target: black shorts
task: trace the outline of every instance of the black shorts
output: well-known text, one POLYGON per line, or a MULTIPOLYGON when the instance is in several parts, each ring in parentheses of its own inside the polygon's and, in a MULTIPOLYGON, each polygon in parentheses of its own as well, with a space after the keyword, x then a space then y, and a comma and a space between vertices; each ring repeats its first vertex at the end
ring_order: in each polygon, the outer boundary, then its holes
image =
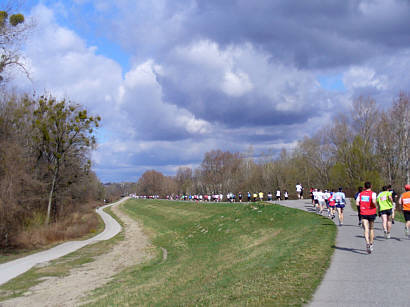
POLYGON ((371 215, 361 215, 361 218, 364 219, 368 220, 369 221, 373 221, 375 220, 377 215, 375 214, 371 215))
POLYGON ((316 198, 314 201, 315 204, 319 204, 318 200, 316 198))
POLYGON ((403 214, 406 221, 406 222, 409 221, 410 221, 410 211, 406 210, 403 210, 403 214))
POLYGON ((386 209, 388 210, 384 210, 380 211, 380 215, 384 215, 385 214, 389 216, 393 215, 392 214, 392 209, 386 209))

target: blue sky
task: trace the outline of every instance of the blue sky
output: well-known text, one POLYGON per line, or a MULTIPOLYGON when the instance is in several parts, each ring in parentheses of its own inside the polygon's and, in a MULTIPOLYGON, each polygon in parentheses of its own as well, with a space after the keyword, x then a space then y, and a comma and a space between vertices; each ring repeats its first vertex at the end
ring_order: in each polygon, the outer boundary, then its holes
POLYGON ((195 0, 111 1, 107 0, 26 1, 23 11, 37 24, 24 45, 24 55, 29 65, 32 83, 17 75, 15 84, 27 91, 46 91, 75 100, 102 117, 102 127, 98 135, 99 147, 93 154, 94 169, 102 181, 136 181, 145 170, 154 169, 173 175, 179 166, 197 167, 205 152, 215 149, 245 152, 251 145, 257 154, 263 152, 278 153, 283 147, 291 151, 304 136, 311 136, 340 112, 351 112, 353 102, 361 95, 373 97, 380 106, 388 106, 401 90, 408 91, 410 60, 410 3, 404 0, 295 1, 264 0, 252 1, 228 0, 195 0))

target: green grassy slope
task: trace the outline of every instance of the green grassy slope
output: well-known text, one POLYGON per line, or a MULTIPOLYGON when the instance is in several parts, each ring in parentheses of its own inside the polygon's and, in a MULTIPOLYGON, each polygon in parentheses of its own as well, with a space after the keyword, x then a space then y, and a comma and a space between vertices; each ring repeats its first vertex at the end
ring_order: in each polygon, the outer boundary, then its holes
POLYGON ((258 305, 301 305, 309 301, 329 264, 336 233, 336 226, 330 221, 317 215, 275 205, 215 204, 199 204, 161 201, 131 200, 124 205, 125 209, 130 216, 141 222, 157 249, 156 257, 150 262, 128 269, 117 276, 103 288, 96 290, 90 299, 96 301, 89 305, 102 306, 183 306, 202 305, 225 306, 258 305), (163 259, 163 249, 167 250, 167 260, 163 259))

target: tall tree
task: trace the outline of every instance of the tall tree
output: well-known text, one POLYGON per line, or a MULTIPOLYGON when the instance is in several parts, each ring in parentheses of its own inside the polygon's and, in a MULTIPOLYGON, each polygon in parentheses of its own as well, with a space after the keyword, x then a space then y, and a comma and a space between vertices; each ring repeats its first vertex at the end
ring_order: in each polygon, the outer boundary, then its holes
MULTIPOLYGON (((33 108, 33 118, 32 122, 33 136, 33 145, 34 149, 37 154, 38 162, 46 162, 50 175, 50 184, 48 200, 46 223, 49 223, 52 203, 57 185, 60 179, 62 169, 68 164, 71 159, 83 159, 86 155, 89 149, 94 147, 96 143, 94 135, 94 128, 99 127, 100 116, 93 117, 88 115, 86 110, 77 105, 63 99, 59 101, 56 98, 43 96, 38 99, 28 100, 28 104, 33 108)), ((84 171, 88 171, 91 165, 90 159, 82 165, 84 171)))

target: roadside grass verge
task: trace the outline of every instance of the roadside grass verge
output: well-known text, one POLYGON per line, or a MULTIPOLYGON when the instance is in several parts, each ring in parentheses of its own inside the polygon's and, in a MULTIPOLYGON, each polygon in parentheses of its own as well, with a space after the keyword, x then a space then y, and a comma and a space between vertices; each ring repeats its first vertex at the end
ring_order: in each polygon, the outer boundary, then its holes
POLYGON ((303 305, 309 301, 329 265, 336 234, 336 226, 329 220, 311 213, 270 204, 254 204, 202 203, 198 204, 149 200, 130 200, 122 207, 131 217, 141 222, 152 242, 157 248, 155 257, 151 261, 126 269, 105 286, 94 291, 86 300, 89 306, 184 306, 210 305, 215 306, 303 305), (167 260, 163 259, 161 248, 167 250, 167 260))
MULTIPOLYGON (((19 276, 0 286, 0 302, 9 299, 20 296, 27 292, 32 287, 38 284, 45 278, 50 277, 65 276, 69 274, 70 270, 81 265, 94 261, 95 257, 111 250, 116 243, 124 239, 124 232, 122 231, 114 237, 108 240, 98 242, 92 245, 86 246, 72 253, 47 263, 36 266, 19 276)), ((103 210, 112 216, 123 226, 122 222, 119 219, 112 211, 110 207, 103 210)), ((101 232, 104 228, 104 224, 101 219, 102 227, 101 232)))

